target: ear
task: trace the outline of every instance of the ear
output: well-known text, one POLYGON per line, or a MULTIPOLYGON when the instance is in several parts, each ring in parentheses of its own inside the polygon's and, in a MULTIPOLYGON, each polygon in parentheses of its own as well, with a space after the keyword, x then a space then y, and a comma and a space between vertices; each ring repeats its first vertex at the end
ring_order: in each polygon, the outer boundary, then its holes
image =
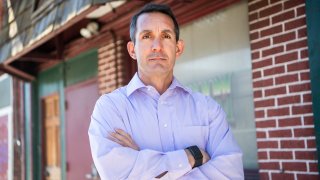
POLYGON ((184 41, 182 40, 178 40, 177 44, 176 45, 176 56, 177 58, 181 56, 184 51, 184 41))
POLYGON ((127 48, 128 52, 131 57, 132 58, 136 60, 136 56, 134 48, 134 43, 131 41, 130 40, 127 44, 127 48))

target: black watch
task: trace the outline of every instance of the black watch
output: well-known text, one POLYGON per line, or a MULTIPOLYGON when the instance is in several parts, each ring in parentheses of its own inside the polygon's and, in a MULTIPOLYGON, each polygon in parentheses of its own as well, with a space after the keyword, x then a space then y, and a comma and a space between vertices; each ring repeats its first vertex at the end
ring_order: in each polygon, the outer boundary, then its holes
POLYGON ((190 152, 194 158, 195 159, 195 163, 193 167, 194 168, 202 165, 203 160, 203 156, 199 148, 195 145, 193 146, 191 146, 187 148, 190 152))

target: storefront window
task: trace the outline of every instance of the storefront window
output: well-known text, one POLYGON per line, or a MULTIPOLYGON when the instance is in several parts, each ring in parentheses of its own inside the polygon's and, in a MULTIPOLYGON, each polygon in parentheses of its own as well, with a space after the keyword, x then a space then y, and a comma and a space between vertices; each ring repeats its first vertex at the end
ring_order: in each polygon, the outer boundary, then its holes
POLYGON ((181 27, 181 37, 185 42, 185 50, 183 55, 177 60, 175 70, 175 75, 180 82, 196 91, 199 91, 206 95, 210 96, 222 105, 227 115, 228 120, 236 139, 243 151, 244 168, 247 170, 254 170, 258 169, 257 158, 256 135, 254 116, 252 79, 251 74, 251 60, 250 53, 249 32, 247 2, 243 1, 238 3, 181 27))

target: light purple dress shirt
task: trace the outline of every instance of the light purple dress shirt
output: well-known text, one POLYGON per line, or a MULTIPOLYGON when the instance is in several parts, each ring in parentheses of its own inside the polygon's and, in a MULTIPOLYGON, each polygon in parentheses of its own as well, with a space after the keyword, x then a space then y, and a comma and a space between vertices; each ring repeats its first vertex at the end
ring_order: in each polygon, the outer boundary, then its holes
POLYGON ((169 88, 161 95, 157 91, 154 87, 144 85, 137 74, 137 72, 128 85, 112 92, 101 96, 96 103, 91 119, 89 130, 89 136, 91 149, 94 162, 102 180, 131 179, 137 180, 142 179, 152 179, 163 172, 169 171, 162 179, 215 179, 219 180, 228 179, 243 179, 242 153, 235 140, 226 119, 225 113, 219 105, 211 98, 198 93, 193 92, 189 89, 183 86, 174 78, 169 88), (192 169, 189 164, 187 156, 184 149, 195 144, 200 148, 204 149, 210 155, 211 160, 199 167, 192 169), (112 141, 107 138, 109 132, 113 132, 115 128, 120 128, 130 134, 133 139, 140 148, 140 152, 127 147, 123 147, 112 141))

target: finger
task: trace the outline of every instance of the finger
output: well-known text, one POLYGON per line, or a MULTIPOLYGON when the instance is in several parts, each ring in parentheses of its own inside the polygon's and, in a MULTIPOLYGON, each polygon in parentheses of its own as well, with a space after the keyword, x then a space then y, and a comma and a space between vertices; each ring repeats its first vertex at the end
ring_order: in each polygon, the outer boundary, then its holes
POLYGON ((127 139, 128 138, 124 136, 115 132, 113 132, 109 134, 111 136, 121 142, 127 146, 130 146, 131 145, 131 141, 127 139))
POLYGON ((132 138, 131 138, 130 134, 127 133, 123 130, 118 128, 115 128, 115 132, 116 132, 121 135, 126 137, 129 141, 133 142, 132 138))
POLYGON ((109 135, 108 137, 107 135, 107 139, 108 139, 124 147, 126 147, 128 146, 124 143, 113 137, 109 135))

